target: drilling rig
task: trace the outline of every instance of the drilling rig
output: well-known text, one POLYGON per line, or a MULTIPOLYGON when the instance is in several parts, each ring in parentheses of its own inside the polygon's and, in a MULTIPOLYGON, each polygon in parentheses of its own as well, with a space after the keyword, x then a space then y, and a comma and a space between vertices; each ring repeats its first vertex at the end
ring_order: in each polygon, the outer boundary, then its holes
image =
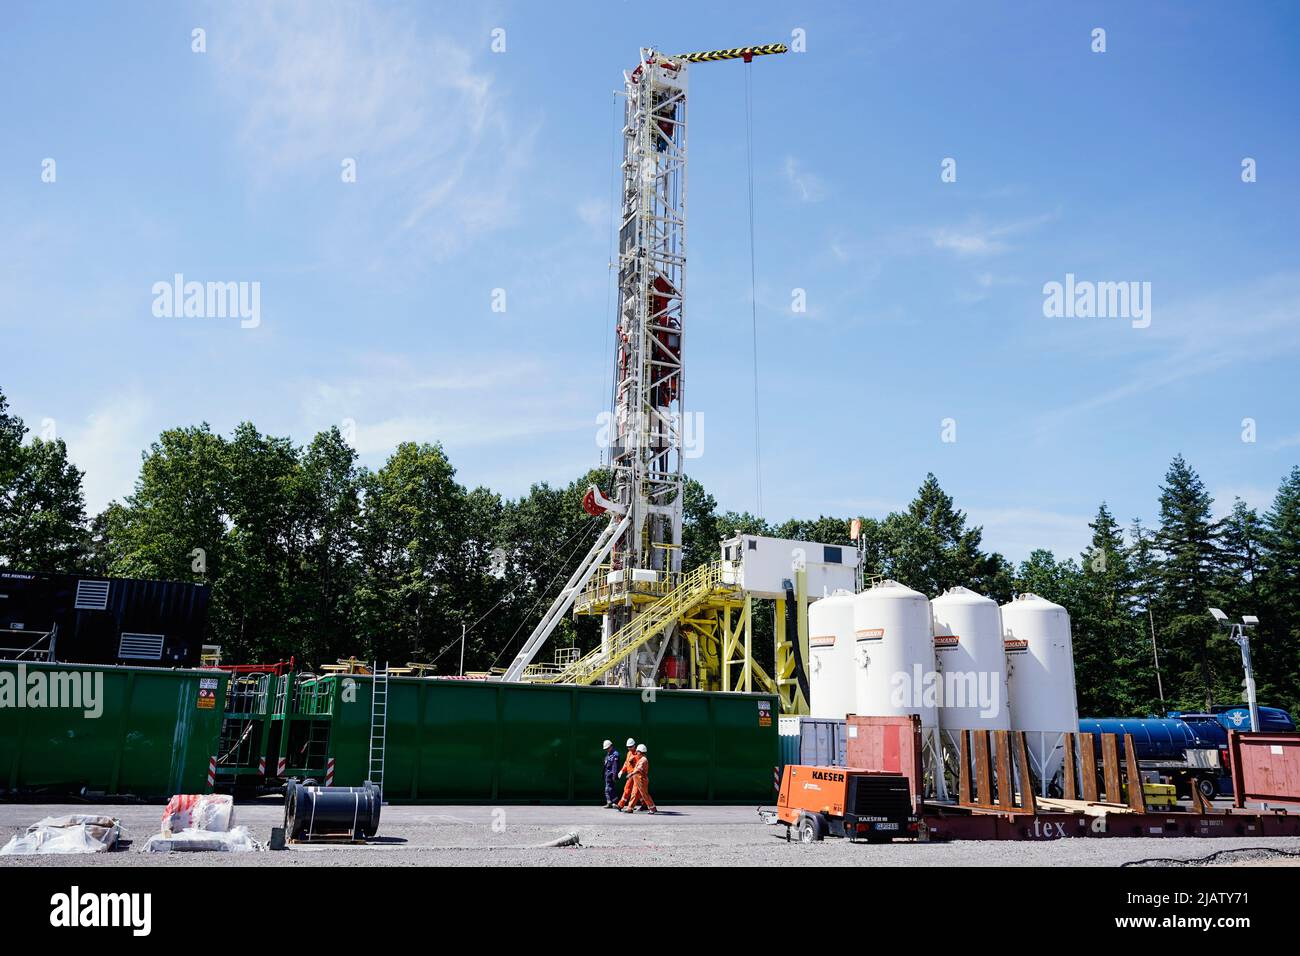
POLYGON ((752 597, 807 602, 790 571, 790 580, 760 588, 745 586, 742 549, 733 544, 734 561, 726 561, 726 542, 719 560, 682 574, 683 466, 692 421, 683 413, 687 195, 688 65, 705 62, 740 60, 787 52, 783 43, 669 56, 642 48, 637 66, 624 74, 625 112, 622 132, 621 207, 617 244, 616 348, 610 410, 603 424, 613 478, 609 493, 590 487, 582 504, 587 513, 609 520, 505 673, 502 679, 653 687, 664 673, 672 686, 778 692, 790 711, 799 710, 798 653, 788 640, 783 656, 784 604, 778 607, 777 677, 770 677, 752 660, 752 597), (544 665, 532 662, 558 623, 570 611, 602 617, 602 645, 582 657, 575 652, 544 665))

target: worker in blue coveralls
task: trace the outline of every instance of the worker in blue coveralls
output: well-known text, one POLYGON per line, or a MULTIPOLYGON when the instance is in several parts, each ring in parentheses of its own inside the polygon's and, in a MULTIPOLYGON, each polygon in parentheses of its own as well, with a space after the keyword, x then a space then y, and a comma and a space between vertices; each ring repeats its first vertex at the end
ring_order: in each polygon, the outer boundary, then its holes
POLYGON ((610 808, 614 806, 617 777, 619 770, 620 754, 609 739, 603 741, 603 748, 605 753, 603 769, 604 777, 605 807, 610 808))

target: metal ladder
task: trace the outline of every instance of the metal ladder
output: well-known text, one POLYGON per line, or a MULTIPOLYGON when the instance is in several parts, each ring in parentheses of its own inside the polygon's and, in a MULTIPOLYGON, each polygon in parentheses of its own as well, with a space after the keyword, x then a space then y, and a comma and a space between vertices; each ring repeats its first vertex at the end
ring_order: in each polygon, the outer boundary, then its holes
POLYGON ((372 672, 372 706, 368 769, 368 779, 378 787, 382 799, 387 717, 388 677, 388 666, 386 662, 382 667, 376 662, 372 672))

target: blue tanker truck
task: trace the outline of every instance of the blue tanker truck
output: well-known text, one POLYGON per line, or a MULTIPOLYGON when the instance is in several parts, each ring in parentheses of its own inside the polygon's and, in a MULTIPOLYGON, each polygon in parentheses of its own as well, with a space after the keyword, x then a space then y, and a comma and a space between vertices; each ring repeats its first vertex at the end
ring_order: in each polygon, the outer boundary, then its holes
MULTIPOLYGON (((1250 730, 1249 709, 1239 706, 1218 706, 1209 712, 1170 712, 1165 718, 1081 718, 1080 733, 1094 734, 1096 752, 1100 754, 1100 734, 1119 734, 1120 757, 1124 757, 1124 734, 1132 735, 1138 765, 1141 770, 1154 772, 1174 784, 1180 796, 1188 796, 1194 786, 1207 798, 1232 793, 1226 757, 1229 730, 1250 730)), ((1261 732, 1294 731, 1297 727, 1289 713, 1283 709, 1260 706, 1258 710, 1261 732)))

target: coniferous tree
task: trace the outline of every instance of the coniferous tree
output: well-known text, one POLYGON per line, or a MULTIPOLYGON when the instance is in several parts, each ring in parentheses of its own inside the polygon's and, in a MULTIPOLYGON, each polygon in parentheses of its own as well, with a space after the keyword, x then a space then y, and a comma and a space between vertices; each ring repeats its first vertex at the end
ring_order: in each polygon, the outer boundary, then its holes
POLYGON ((1166 711, 1165 688, 1167 661, 1162 660, 1162 637, 1156 627, 1157 596, 1160 588, 1160 567, 1154 532, 1143 525, 1140 519, 1135 518, 1130 526, 1128 555, 1132 584, 1130 600, 1132 613, 1136 618, 1142 634, 1143 655, 1150 664, 1151 679, 1144 689, 1135 689, 1134 707, 1129 711, 1133 713, 1152 712, 1162 714, 1166 711))
POLYGON ((1131 607, 1133 583, 1128 554, 1119 525, 1103 501, 1089 527, 1094 531, 1090 545, 1080 558, 1080 579, 1075 598, 1076 607, 1072 616, 1074 657, 1080 711, 1095 714, 1119 714, 1128 712, 1134 702, 1134 689, 1144 684, 1146 663, 1141 651, 1141 631, 1135 622, 1131 607))
POLYGON ((966 514, 956 508, 952 498, 943 491, 934 475, 928 474, 906 512, 890 514, 884 521, 885 573, 915 589, 932 597, 955 585, 968 587, 999 601, 1009 600, 1012 584, 1011 570, 1001 555, 982 552, 982 528, 966 526, 966 514))
MULTIPOLYGON (((404 443, 374 472, 363 470, 336 428, 320 434, 305 449, 244 424, 226 439, 206 426, 165 430, 144 454, 134 492, 87 523, 81 505, 81 477, 58 442, 23 443, 25 429, 0 397, 0 565, 44 553, 54 569, 203 582, 213 586, 209 639, 223 645, 228 660, 248 662, 296 656, 309 665, 346 655, 435 662, 441 673, 455 672, 462 625, 466 630, 466 668, 478 671, 507 663, 606 519, 583 513, 580 500, 590 482, 608 488, 609 473, 596 470, 563 488, 540 484, 510 501, 482 487, 466 492, 441 446, 404 443), (42 517, 14 532, 16 519, 28 511, 42 517)), ((1179 455, 1161 485, 1159 527, 1153 532, 1134 519, 1126 543, 1105 503, 1091 523, 1091 545, 1076 561, 1037 549, 1015 569, 982 547, 982 534, 929 474, 905 511, 860 520, 866 575, 888 575, 931 596, 961 584, 1004 602, 1017 592, 1032 591, 1067 608, 1073 623, 1081 711, 1139 715, 1159 708, 1161 688, 1171 708, 1236 702, 1242 682, 1237 648, 1216 631, 1206 611, 1211 604, 1261 617, 1253 648, 1261 702, 1300 708, 1300 467, 1292 470, 1263 518, 1239 501, 1217 525, 1205 486, 1179 455), (1153 665, 1153 631, 1161 669, 1153 665)), ((848 516, 793 519, 774 525, 750 513, 722 512, 701 483, 688 479, 684 491, 683 567, 687 570, 718 557, 718 541, 740 531, 852 547, 848 516)), ((599 639, 598 620, 565 617, 551 643, 589 650, 599 639)), ((761 666, 771 668, 772 607, 761 601, 755 608, 755 651, 761 666)))
POLYGON ((1258 613, 1262 623, 1254 637, 1252 648, 1257 667, 1263 670, 1278 697, 1272 701, 1294 712, 1300 711, 1300 467, 1294 467, 1281 484, 1271 507, 1264 517, 1264 536, 1267 566, 1262 576, 1260 591, 1264 607, 1258 613))
POLYGON ((1160 605, 1164 613, 1163 628, 1168 633, 1169 666, 1180 704, 1185 709, 1211 706, 1227 687, 1235 700, 1236 682, 1230 678, 1229 642, 1219 636, 1208 611, 1221 557, 1217 526, 1212 517, 1212 499, 1199 478, 1180 454, 1173 459, 1159 495, 1160 526, 1155 538, 1162 555, 1160 605))

